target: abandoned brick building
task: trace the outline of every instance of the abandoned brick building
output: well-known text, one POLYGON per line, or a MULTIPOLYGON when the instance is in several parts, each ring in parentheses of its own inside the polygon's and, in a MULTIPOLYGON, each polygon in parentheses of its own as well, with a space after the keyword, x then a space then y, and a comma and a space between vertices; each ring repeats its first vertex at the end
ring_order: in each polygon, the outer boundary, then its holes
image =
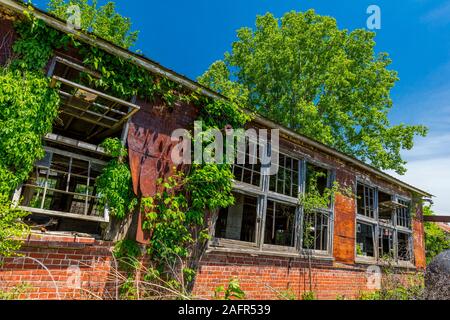
MULTIPOLYGON (((193 292, 200 297, 212 297, 215 288, 228 282, 230 278, 238 278, 249 299, 277 299, 277 293, 289 290, 299 297, 309 289, 308 260, 304 253, 301 233, 302 217, 298 196, 305 188, 306 177, 313 172, 322 172, 321 188, 329 187, 335 181, 356 191, 356 198, 338 194, 330 208, 317 211, 310 222, 314 233, 312 264, 313 291, 322 299, 334 299, 339 295, 354 296, 367 289, 367 267, 382 263, 381 258, 387 255, 393 259, 397 267, 408 272, 416 272, 425 268, 424 228, 421 204, 430 194, 396 179, 360 161, 257 116, 249 126, 257 128, 281 129, 279 175, 263 176, 259 165, 234 166, 236 205, 220 212, 207 251, 201 260, 193 292)), ((137 241, 146 242, 145 236, 140 227, 141 217, 138 212, 118 230, 113 230, 107 209, 101 210, 97 203, 94 181, 108 161, 108 156, 98 145, 105 137, 121 137, 128 147, 135 192, 149 196, 155 194, 158 160, 170 161, 159 147, 173 144, 170 138, 173 129, 192 127, 198 111, 190 104, 177 104, 170 113, 161 104, 136 99, 125 101, 106 92, 101 92, 76 81, 79 72, 96 73, 87 69, 78 58, 76 50, 56 51, 47 68, 48 74, 59 87, 61 102, 59 122, 55 123, 53 132, 45 137, 46 157, 38 162, 31 178, 16 191, 15 200, 37 220, 48 224, 48 232, 33 232, 22 249, 23 257, 7 259, 0 269, 0 287, 28 283, 32 288, 31 299, 82 298, 86 288, 100 296, 115 286, 108 278, 108 273, 113 264, 112 253, 114 242, 124 236, 124 232, 134 228, 137 241), (68 270, 74 266, 81 268, 82 288, 73 288, 67 284, 71 274, 68 270)), ((221 98, 218 94, 152 61, 85 34, 77 34, 79 40, 114 55, 131 61, 151 73, 163 76, 189 89, 214 98, 221 98)), ((21 17, 25 8, 20 3, 9 0, 0 0, 0 33, 3 43, 0 54, 0 63, 5 63, 11 54, 11 47, 16 37, 12 21, 21 17)), ((34 15, 53 28, 68 33, 73 32, 64 22, 36 9, 34 15)))

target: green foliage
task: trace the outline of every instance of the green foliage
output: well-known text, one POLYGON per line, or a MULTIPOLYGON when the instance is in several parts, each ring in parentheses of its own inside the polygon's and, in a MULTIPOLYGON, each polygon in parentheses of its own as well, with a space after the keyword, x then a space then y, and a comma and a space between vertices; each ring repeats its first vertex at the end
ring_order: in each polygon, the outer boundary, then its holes
POLYGON ((375 54, 375 34, 362 29, 351 31, 338 29, 335 19, 330 17, 317 15, 312 9, 304 13, 298 12, 287 12, 281 19, 277 19, 270 13, 256 18, 256 29, 244 28, 237 31, 238 40, 232 44, 232 53, 226 53, 223 61, 217 62, 198 80, 203 84, 230 96, 231 100, 241 103, 293 130, 370 163, 380 169, 392 169, 401 174, 405 173, 405 162, 399 153, 404 149, 409 150, 413 148, 413 140, 416 135, 425 136, 428 130, 423 126, 391 125, 388 119, 388 114, 392 107, 390 92, 398 79, 397 73, 389 69, 391 61, 386 53, 375 54))
POLYGON ((126 150, 118 139, 108 139, 100 145, 115 159, 111 160, 103 170, 101 175, 97 178, 96 185, 97 191, 99 195, 99 204, 103 207, 108 206, 110 210, 111 215, 119 219, 123 219, 131 212, 135 209, 138 204, 138 200, 133 190, 132 183, 132 178, 129 166, 125 161, 127 154, 126 150))
POLYGON ((228 300, 226 301, 235 300, 241 300, 245 299, 245 292, 241 289, 239 280, 237 279, 231 279, 228 284, 227 289, 223 286, 219 286, 219 287, 215 289, 215 299, 218 300, 228 300))
POLYGON ((128 153, 126 149, 120 140, 116 138, 107 138, 101 145, 101 146, 105 151, 107 153, 112 157, 115 158, 124 158, 128 156, 128 153))
POLYGON ((0 257, 8 257, 16 255, 16 251, 20 249, 22 242, 21 240, 30 232, 28 226, 22 223, 22 219, 26 217, 29 213, 19 209, 12 207, 8 197, 4 195, 0 194, 0 257))
POLYGON ((0 104, 2 112, 0 114, 0 256, 12 256, 20 247, 22 238, 28 233, 29 228, 20 221, 29 214, 21 210, 12 208, 10 198, 13 192, 21 183, 27 179, 36 161, 44 156, 44 151, 42 145, 42 136, 51 131, 53 121, 57 114, 57 109, 59 102, 59 98, 55 91, 49 87, 49 80, 40 73, 16 70, 9 67, 0 71, 0 104))
POLYGON ((317 300, 316 294, 314 292, 310 291, 303 293, 302 298, 302 300, 307 301, 313 301, 317 300))
POLYGON ((48 9, 50 13, 64 20, 67 20, 73 12, 70 12, 69 7, 76 4, 79 7, 81 16, 81 30, 92 33, 119 46, 127 49, 134 45, 137 40, 139 32, 137 31, 131 31, 132 24, 130 19, 122 16, 116 12, 115 3, 111 1, 102 6, 98 6, 98 1, 94 0, 90 1, 86 0, 51 0, 48 4, 48 9))
POLYGON ((29 284, 22 284, 6 291, 0 290, 0 301, 9 301, 23 299, 23 296, 27 294, 27 293, 31 288, 29 284))
POLYGON ((59 103, 59 98, 54 89, 49 88, 49 80, 41 74, 25 71, 14 70, 7 68, 0 71, 0 104, 2 111, 0 115, 0 194, 9 195, 21 183, 26 180, 33 167, 35 161, 43 157, 42 137, 51 131, 53 121, 57 115, 57 110, 59 103))
MULTIPOLYGON (((437 224, 433 223, 428 223, 428 221, 425 225, 425 234, 426 252, 427 264, 431 263, 434 258, 441 253, 445 251, 450 249, 450 235, 446 234, 437 224)), ((424 207, 424 215, 430 216, 434 214, 431 207, 424 207)))
POLYGON ((134 270, 137 265, 137 260, 141 255, 141 249, 139 245, 136 241, 130 240, 123 240, 116 243, 113 252, 114 256, 119 262, 123 270, 134 270))
POLYGON ((383 268, 383 276, 381 284, 381 289, 377 291, 360 292, 359 296, 356 298, 359 300, 380 300, 401 301, 418 300, 423 299, 425 288, 424 276, 421 274, 409 274, 399 271, 393 264, 383 268))
POLYGON ((43 73, 45 67, 53 54, 53 49, 67 48, 72 39, 71 36, 67 35, 47 26, 43 21, 34 17, 33 13, 33 8, 29 7, 28 11, 25 11, 26 20, 17 22, 15 26, 15 29, 19 37, 13 44, 13 48, 14 52, 17 57, 12 61, 12 66, 19 69, 43 73))
POLYGON ((287 289, 289 290, 282 291, 278 293, 278 298, 281 300, 295 301, 297 300, 297 296, 293 291, 292 289, 287 289))
POLYGON ((135 300, 137 297, 137 291, 135 275, 136 270, 140 267, 140 263, 138 259, 141 255, 141 249, 139 245, 136 241, 130 240, 123 240, 118 242, 117 242, 114 248, 113 253, 118 262, 119 266, 121 272, 126 272, 127 276, 124 282, 120 287, 120 295, 122 299, 129 300, 135 300))
POLYGON ((181 176, 174 176, 169 178, 166 183, 159 179, 158 184, 164 184, 164 191, 156 194, 154 197, 142 199, 142 211, 145 212, 147 218, 144 223, 143 228, 151 231, 152 235, 151 244, 149 248, 149 253, 151 257, 161 265, 168 264, 172 265, 179 258, 187 258, 189 253, 188 248, 192 245, 193 241, 190 232, 191 223, 189 223, 188 218, 192 222, 203 222, 203 212, 197 217, 198 212, 190 213, 185 195, 179 192, 181 176))
POLYGON ((0 119, 0 256, 10 256, 21 247, 21 240, 30 230, 21 220, 29 214, 21 210, 13 208, 10 199, 12 193, 21 183, 27 179, 36 161, 44 156, 42 137, 51 131, 53 122, 56 117, 59 104, 59 97, 55 89, 49 87, 49 79, 43 75, 43 69, 51 56, 53 48, 62 46, 67 43, 68 37, 60 37, 59 33, 46 27, 42 22, 37 20, 28 12, 24 12, 27 20, 16 23, 18 38, 13 47, 15 58, 8 67, 4 68, 0 71, 0 104, 1 108, 0 119))

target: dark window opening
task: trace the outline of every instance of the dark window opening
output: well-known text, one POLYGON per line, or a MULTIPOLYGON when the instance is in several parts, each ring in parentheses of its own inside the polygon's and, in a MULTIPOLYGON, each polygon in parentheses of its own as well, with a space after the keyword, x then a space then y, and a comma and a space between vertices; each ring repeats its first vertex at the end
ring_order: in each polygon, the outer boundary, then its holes
POLYGON ((411 261, 411 236, 405 233, 398 232, 398 259, 402 261, 411 261))
POLYGON ((70 138, 95 144, 99 144, 105 139, 109 137, 119 137, 126 123, 134 114, 140 110, 139 106, 130 102, 131 97, 119 97, 116 93, 110 92, 104 92, 105 88, 99 88, 89 79, 101 78, 100 74, 86 68, 83 63, 73 58, 59 54, 53 59, 48 72, 52 80, 50 85, 57 88, 61 100, 60 104, 58 121, 55 121, 53 133, 70 138))
POLYGON ((394 258, 394 233, 392 230, 384 228, 380 228, 379 241, 379 255, 380 259, 390 259, 394 258))
POLYGON ((303 248, 306 249, 318 251, 328 251, 329 231, 329 215, 325 213, 316 212, 304 215, 303 228, 303 248))
POLYGON ((306 188, 305 193, 317 192, 321 195, 325 194, 325 190, 329 187, 329 170, 314 165, 308 162, 306 170, 306 188))
POLYGON ((281 194, 295 198, 297 198, 299 193, 299 160, 280 154, 279 157, 279 169, 277 175, 271 176, 270 179, 269 190, 273 192, 281 194))
POLYGON ((393 217, 394 211, 392 205, 393 197, 390 195, 386 193, 380 191, 378 194, 379 211, 379 218, 380 222, 386 223, 389 224, 393 224, 393 217))
POLYGON ((398 226, 410 229, 411 227, 411 203, 408 201, 399 200, 398 203, 399 203, 401 207, 397 209, 397 224, 398 226))
POLYGON ((375 257, 374 242, 375 237, 374 236, 374 227, 375 226, 361 223, 357 223, 357 255, 364 257, 375 257))
POLYGON ((295 235, 296 213, 296 207, 282 204, 272 201, 268 201, 265 228, 265 244, 289 247, 295 247, 295 235))
POLYGON ((98 195, 95 188, 96 179, 100 175, 103 168, 106 163, 69 153, 56 150, 48 150, 44 159, 36 163, 35 168, 29 179, 24 185, 22 189, 22 199, 21 206, 31 210, 28 211, 39 213, 44 213, 48 211, 51 213, 64 215, 65 213, 89 220, 100 221, 105 220, 105 210, 98 205, 98 195))
POLYGON ((375 218, 375 189, 361 184, 358 184, 357 191, 357 206, 358 214, 364 216, 371 218, 375 218))
POLYGON ((235 194, 235 205, 229 208, 220 211, 216 226, 215 236, 218 238, 247 242, 256 242, 256 232, 257 206, 258 200, 256 197, 244 196, 239 194, 235 194))

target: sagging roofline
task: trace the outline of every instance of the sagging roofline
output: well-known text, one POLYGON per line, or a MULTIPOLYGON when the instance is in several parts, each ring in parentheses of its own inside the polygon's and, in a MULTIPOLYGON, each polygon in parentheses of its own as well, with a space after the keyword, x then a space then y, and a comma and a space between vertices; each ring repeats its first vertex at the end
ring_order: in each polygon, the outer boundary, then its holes
MULTIPOLYGON (((62 20, 38 8, 34 7, 33 13, 37 17, 55 29, 65 33, 74 35, 77 39, 111 54, 129 61, 153 73, 164 77, 181 85, 190 90, 198 92, 210 98, 227 100, 228 98, 202 85, 197 82, 170 69, 165 67, 150 59, 127 50, 99 37, 83 32, 72 29, 62 20)), ((434 195, 406 183, 382 171, 355 158, 307 137, 297 133, 270 120, 256 113, 254 121, 271 129, 279 129, 281 133, 290 136, 295 139, 330 155, 352 164, 361 169, 369 172, 391 183, 395 184, 421 196, 430 198, 434 195)), ((0 0, 0 5, 8 9, 15 14, 22 15, 25 10, 27 10, 27 6, 15 0, 0 0)), ((246 107, 242 109, 248 110, 246 107)))

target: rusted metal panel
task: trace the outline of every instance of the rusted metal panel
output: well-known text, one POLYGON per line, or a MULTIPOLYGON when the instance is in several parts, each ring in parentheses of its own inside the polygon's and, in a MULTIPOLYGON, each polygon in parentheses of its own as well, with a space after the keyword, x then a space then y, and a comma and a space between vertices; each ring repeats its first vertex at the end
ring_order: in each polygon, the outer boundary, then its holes
MULTIPOLYGON (((168 107, 160 100, 153 101, 137 101, 137 104, 141 106, 141 110, 134 115, 131 120, 128 137, 128 143, 130 164, 133 181, 133 187, 136 194, 143 197, 152 197, 158 192, 162 191, 162 185, 157 183, 157 179, 166 179, 175 173, 174 163, 171 158, 172 151, 178 142, 172 142, 171 137, 174 130, 181 129, 189 129, 193 127, 194 121, 197 117, 197 112, 194 106, 188 105, 176 105, 172 107, 168 107)), ((142 229, 142 224, 145 218, 141 215, 138 224, 137 240, 142 243, 148 242, 149 236, 144 233, 142 229)), ((185 166, 179 166, 176 170, 185 170, 185 166)))

